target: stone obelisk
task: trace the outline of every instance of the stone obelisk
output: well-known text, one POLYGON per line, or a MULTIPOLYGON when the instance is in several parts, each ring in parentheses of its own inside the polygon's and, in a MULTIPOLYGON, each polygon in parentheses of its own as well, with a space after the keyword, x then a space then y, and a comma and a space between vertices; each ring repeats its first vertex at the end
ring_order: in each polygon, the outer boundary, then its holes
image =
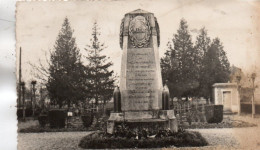
POLYGON ((167 87, 163 89, 160 65, 159 52, 158 50, 160 41, 159 25, 153 13, 152 13, 139 9, 126 14, 122 20, 120 30, 120 46, 123 52, 121 64, 120 87, 115 89, 114 96, 114 100, 115 106, 114 113, 111 113, 108 123, 108 132, 112 134, 115 123, 120 122, 124 122, 130 126, 134 127, 137 126, 148 126, 158 124, 165 129, 166 128, 170 128, 175 131, 177 130, 177 122, 173 110, 168 110, 169 92, 167 87), (162 102, 164 105, 162 108, 162 102))
POLYGON ((120 88, 122 105, 122 111, 128 111, 151 110, 158 110, 162 108, 161 98, 163 86, 162 85, 162 80, 160 67, 158 47, 159 47, 159 29, 157 21, 153 14, 139 9, 132 12, 126 14, 121 23, 120 41, 120 45, 123 51, 121 66, 120 84, 120 88))

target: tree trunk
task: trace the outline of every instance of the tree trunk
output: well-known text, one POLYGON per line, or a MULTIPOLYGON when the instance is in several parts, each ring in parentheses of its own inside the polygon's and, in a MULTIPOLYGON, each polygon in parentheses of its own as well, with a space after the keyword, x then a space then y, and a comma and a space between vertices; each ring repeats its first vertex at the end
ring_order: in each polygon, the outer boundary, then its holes
POLYGON ((62 107, 62 103, 61 102, 57 105, 59 105, 59 109, 63 108, 62 107))
POLYGON ((98 97, 96 93, 95 96, 95 106, 97 110, 98 104, 98 97))
POLYGON ((206 100, 206 103, 209 104, 211 103, 210 100, 209 96, 206 100))
POLYGON ((66 101, 68 102, 68 111, 70 108, 71 101, 70 100, 66 101))

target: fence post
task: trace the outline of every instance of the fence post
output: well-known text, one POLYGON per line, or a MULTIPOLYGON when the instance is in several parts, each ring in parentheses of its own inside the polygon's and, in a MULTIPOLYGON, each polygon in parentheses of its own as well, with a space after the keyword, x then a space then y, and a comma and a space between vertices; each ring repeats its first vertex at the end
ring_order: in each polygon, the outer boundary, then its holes
POLYGON ((197 113, 198 110, 198 101, 196 99, 195 107, 197 113))
POLYGON ((179 114, 180 118, 180 122, 182 125, 182 105, 180 103, 179 107, 180 105, 180 110, 179 114))
POLYGON ((184 109, 183 113, 186 113, 186 104, 185 106, 186 102, 184 102, 183 105, 183 111, 184 109))
POLYGON ((206 122, 205 110, 205 106, 206 105, 202 104, 202 110, 203 122, 206 122))
POLYGON ((188 103, 188 111, 190 114, 191 109, 190 111, 191 107, 190 109, 190 103, 188 103))

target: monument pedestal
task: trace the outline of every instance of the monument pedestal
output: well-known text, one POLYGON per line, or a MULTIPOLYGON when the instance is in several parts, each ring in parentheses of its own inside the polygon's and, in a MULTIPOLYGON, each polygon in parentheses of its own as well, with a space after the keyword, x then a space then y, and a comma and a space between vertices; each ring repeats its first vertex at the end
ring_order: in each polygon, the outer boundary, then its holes
POLYGON ((168 129, 174 132, 177 132, 178 130, 177 118, 175 117, 174 112, 173 110, 158 110, 154 111, 130 111, 126 112, 112 113, 111 112, 110 117, 108 120, 108 125, 107 132, 111 134, 113 134, 115 125, 123 123, 131 129, 144 129, 144 128, 153 130, 156 129, 161 129, 163 130, 168 129))

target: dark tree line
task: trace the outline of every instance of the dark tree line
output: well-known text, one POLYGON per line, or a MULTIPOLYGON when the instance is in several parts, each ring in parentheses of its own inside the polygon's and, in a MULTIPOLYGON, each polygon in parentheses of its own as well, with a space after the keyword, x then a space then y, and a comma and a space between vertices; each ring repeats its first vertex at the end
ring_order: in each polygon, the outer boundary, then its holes
POLYGON ((99 101, 103 100, 105 101, 111 98, 114 85, 113 71, 109 71, 109 68, 112 64, 105 55, 102 55, 101 52, 104 48, 104 44, 101 44, 98 39, 100 34, 96 22, 93 28, 92 37, 89 44, 85 50, 89 53, 84 59, 81 55, 80 51, 76 44, 76 40, 73 36, 73 30, 70 25, 68 18, 65 19, 54 46, 54 49, 51 53, 48 71, 48 78, 46 84, 50 99, 52 104, 59 105, 60 108, 66 105, 69 107, 73 104, 77 104, 80 102, 86 102, 86 100, 95 99, 95 104, 97 105, 99 101), (85 66, 82 61, 83 59, 87 60, 87 64, 85 66))
POLYGON ((161 60, 162 75, 163 79, 163 83, 169 85, 170 92, 173 97, 200 97, 211 98, 212 94, 212 84, 219 82, 226 82, 229 80, 230 72, 230 65, 228 60, 222 44, 219 38, 215 38, 212 40, 208 37, 206 29, 204 28, 201 29, 199 35, 197 36, 195 44, 193 44, 191 35, 189 31, 187 22, 182 18, 178 31, 177 29, 177 33, 173 35, 173 39, 168 42, 168 48, 164 56, 161 60))

